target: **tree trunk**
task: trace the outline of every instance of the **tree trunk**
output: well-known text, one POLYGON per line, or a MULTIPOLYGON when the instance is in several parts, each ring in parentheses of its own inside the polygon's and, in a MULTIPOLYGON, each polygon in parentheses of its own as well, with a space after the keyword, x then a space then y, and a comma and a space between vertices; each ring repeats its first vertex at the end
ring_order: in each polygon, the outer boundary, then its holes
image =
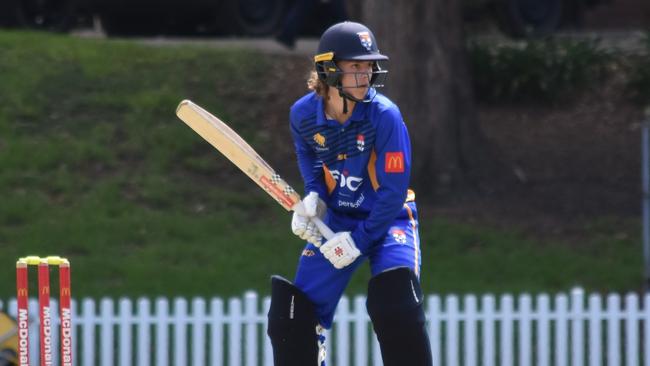
POLYGON ((488 178, 499 166, 478 124, 477 113, 462 30, 460 0, 411 0, 404 2, 381 0, 364 0, 362 9, 365 24, 374 32, 381 52, 390 57, 386 94, 398 104, 408 127, 413 147, 413 162, 412 181, 421 198, 429 200, 443 196, 482 192, 489 188, 488 178))

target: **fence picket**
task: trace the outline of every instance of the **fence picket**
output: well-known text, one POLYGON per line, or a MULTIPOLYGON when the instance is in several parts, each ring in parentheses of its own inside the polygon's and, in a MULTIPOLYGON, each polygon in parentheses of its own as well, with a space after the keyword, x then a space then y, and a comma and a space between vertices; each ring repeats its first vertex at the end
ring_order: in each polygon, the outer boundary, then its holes
POLYGON ((477 346, 477 321, 476 317, 477 311, 477 303, 476 296, 472 295, 466 295, 464 301, 465 306, 464 307, 463 312, 465 320, 464 325, 464 361, 464 366, 476 366, 477 364, 478 353, 477 346))
POLYGON ((241 350, 242 334, 241 330, 242 324, 242 301, 238 298, 231 298, 228 303, 228 314, 230 322, 228 328, 229 332, 228 343, 228 354, 229 366, 241 366, 241 358, 242 354, 241 350))
POLYGON ((76 323, 77 319, 74 318, 74 314, 78 314, 78 304, 76 300, 72 299, 71 302, 71 314, 73 327, 72 325, 71 330, 71 336, 72 358, 73 356, 72 363, 75 364, 80 364, 75 357, 80 354, 78 346, 79 346, 77 328, 74 324, 76 323))
POLYGON ((482 298, 482 309, 481 311, 483 316, 482 335, 482 361, 481 365, 486 366, 494 366, 496 361, 495 359, 496 355, 495 348, 496 325, 495 306, 496 301, 494 296, 490 295, 484 295, 482 298))
POLYGON ((501 366, 513 366, 514 355, 513 334, 513 321, 514 323, 513 314, 514 313, 513 298, 511 295, 505 295, 501 297, 501 310, 500 314, 501 318, 500 331, 501 338, 500 339, 501 344, 500 363, 501 366))
POLYGON ((641 313, 641 317, 643 324, 643 366, 650 366, 650 292, 643 297, 643 313, 641 313))
MULTIPOLYGON (((82 303, 82 308, 83 312, 79 318, 82 328, 82 332, 83 338, 82 343, 84 350, 83 355, 82 353, 83 366, 94 366, 95 364, 95 302, 91 299, 85 298, 82 303)), ((30 333, 30 339, 33 339, 30 333)), ((36 346, 31 349, 34 350, 36 346)))
MULTIPOLYGON (((441 300, 439 296, 429 296, 428 303, 427 317, 429 321, 428 327, 428 331, 430 339, 433 362, 433 366, 441 366, 441 300)), ((380 365, 380 363, 376 363, 373 365, 380 365)))
POLYGON ((601 297, 594 294, 589 297, 588 304, 588 321, 589 335, 588 348, 589 356, 588 358, 589 366, 602 366, 602 325, 601 327, 602 319, 602 304, 601 297))
POLYGON ((266 330, 268 325, 268 319, 267 315, 270 308, 271 300, 269 297, 266 297, 263 302, 263 317, 264 321, 263 325, 264 333, 263 337, 264 339, 264 347, 263 351, 264 359, 264 366, 273 366, 273 361, 272 346, 269 338, 266 334, 266 330))
POLYGON ((530 295, 526 294, 522 294, 519 298, 519 308, 517 312, 519 313, 519 332, 518 336, 519 344, 519 366, 531 366, 532 362, 532 330, 531 332, 532 324, 532 300, 530 295))
POLYGON ((571 295, 571 344, 572 366, 584 366, 584 322, 581 315, 584 313, 584 290, 576 288, 572 290, 571 295))
POLYGON ((205 352, 207 343, 206 341, 205 320, 207 318, 206 309, 206 301, 201 298, 194 298, 192 301, 192 307, 191 324, 192 328, 191 343, 191 366, 204 366, 206 361, 206 356, 205 352))
POLYGON ((211 362, 210 364, 216 366, 223 366, 223 352, 224 348, 223 335, 224 318, 223 301, 218 298, 212 298, 210 305, 210 332, 211 346, 210 350, 211 362))
POLYGON ((368 344, 368 318, 366 314, 365 298, 362 296, 356 296, 354 299, 354 310, 353 314, 354 324, 354 366, 368 366, 368 353, 369 349, 368 344))
POLYGON ((379 343, 375 333, 373 331, 372 344, 372 353, 373 361, 372 365, 375 366, 381 366, 383 365, 379 343))
POLYGON ((445 336, 446 344, 446 366, 459 366, 459 325, 460 321, 459 310, 458 297, 454 295, 449 295, 445 305, 445 312, 447 317, 446 330, 446 338, 445 336))
POLYGON ((149 299, 145 298, 139 298, 137 304, 138 314, 136 322, 137 330, 137 347, 138 351, 137 356, 137 362, 138 366, 151 366, 151 356, 152 351, 151 344, 150 328, 151 324, 151 303, 149 299))
POLYGON ((54 299, 51 299, 50 304, 51 321, 50 326, 51 341, 52 359, 52 366, 59 366, 59 354, 58 356, 60 334, 59 331, 60 317, 58 304, 58 300, 54 299))
POLYGON ((130 300, 122 297, 119 301, 118 311, 119 313, 119 351, 119 366, 132 366, 132 351, 131 324, 132 304, 130 300))
POLYGON ((103 298, 100 303, 100 345, 101 366, 114 366, 114 331, 113 326, 114 314, 114 302, 108 298, 103 298))
POLYGON ((335 345, 336 365, 339 366, 349 366, 349 358, 350 352, 349 348, 350 340, 350 334, 349 323, 350 317, 349 300, 347 298, 341 298, 337 307, 335 331, 336 339, 335 345))
POLYGON ((637 294, 630 293, 625 298, 625 334, 626 340, 625 344, 626 366, 639 366, 639 351, 638 344, 639 340, 638 323, 637 319, 639 308, 637 294))
MULTIPOLYGON (((498 304, 494 296, 484 295, 479 300, 475 295, 455 296, 427 296, 428 328, 435 366, 532 366, 623 366, 650 366, 650 300, 650 293, 641 298, 633 292, 625 296, 592 294, 587 297, 582 289, 574 289, 569 296, 565 294, 532 296, 525 294, 518 297, 516 304, 512 295, 501 295, 498 304)), ((254 292, 247 292, 243 298, 228 299, 228 312, 224 314, 224 301, 217 298, 210 299, 209 309, 205 299, 195 298, 190 301, 182 298, 174 298, 172 311, 169 300, 159 297, 153 305, 149 299, 139 298, 136 303, 126 298, 93 300, 83 298, 77 310, 76 301, 72 302, 74 358, 80 366, 112 365, 164 366, 168 365, 217 366, 273 366, 271 343, 265 334, 270 298, 260 299, 254 292)), ((382 366, 380 349, 366 312, 364 296, 356 296, 353 300, 345 297, 340 301, 333 332, 327 330, 328 365, 345 366, 382 366)), ((30 298, 30 352, 33 364, 38 364, 38 301, 30 298)), ((56 301, 52 301, 53 342, 57 341, 59 319, 56 313, 56 301)), ((17 309, 15 299, 0 303, 14 316, 17 309)), ((59 362, 56 356, 54 366, 59 362)))
POLYGON ((245 366, 258 366, 258 357, 257 353, 258 347, 258 334, 257 330, 258 324, 257 320, 258 312, 257 307, 258 301, 257 294, 249 290, 244 296, 245 300, 245 342, 246 346, 245 353, 246 355, 245 366))
POLYGON ((188 304, 186 299, 182 298, 177 298, 174 300, 173 319, 173 332, 174 336, 173 343, 174 341, 173 353, 174 365, 187 365, 187 326, 189 322, 187 310, 188 304))
POLYGON ((619 346, 620 332, 620 298, 617 294, 612 294, 607 297, 607 308, 606 312, 607 322, 607 366, 620 366, 620 350, 619 346))
POLYGON ((156 300, 155 311, 155 317, 156 321, 155 328, 155 342, 156 346, 155 363, 156 366, 167 366, 169 359, 169 334, 168 330, 169 308, 169 303, 167 299, 161 298, 156 300))
POLYGON ((537 329, 537 366, 550 366, 550 353, 551 349, 550 344, 550 297, 545 294, 537 296, 537 312, 538 316, 537 329))
POLYGON ((568 334, 568 297, 564 294, 560 294, 555 297, 555 316, 556 314, 555 323, 555 361, 557 366, 567 366, 568 360, 568 341, 569 343, 568 334))

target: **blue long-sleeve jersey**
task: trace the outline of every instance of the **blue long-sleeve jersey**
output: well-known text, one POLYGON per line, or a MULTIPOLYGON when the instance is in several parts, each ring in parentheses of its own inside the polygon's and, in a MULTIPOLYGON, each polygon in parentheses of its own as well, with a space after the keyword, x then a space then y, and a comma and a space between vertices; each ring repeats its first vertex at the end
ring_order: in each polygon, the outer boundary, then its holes
POLYGON ((322 99, 313 92, 304 96, 293 105, 290 112, 291 130, 299 166, 305 185, 305 192, 316 191, 328 206, 328 221, 335 230, 352 230, 351 235, 359 249, 365 253, 379 240, 384 237, 394 220, 401 214, 407 215, 404 204, 407 199, 411 164, 411 150, 409 136, 400 112, 396 105, 373 89, 368 90, 374 97, 369 103, 356 103, 351 117, 344 124, 326 118, 322 99))

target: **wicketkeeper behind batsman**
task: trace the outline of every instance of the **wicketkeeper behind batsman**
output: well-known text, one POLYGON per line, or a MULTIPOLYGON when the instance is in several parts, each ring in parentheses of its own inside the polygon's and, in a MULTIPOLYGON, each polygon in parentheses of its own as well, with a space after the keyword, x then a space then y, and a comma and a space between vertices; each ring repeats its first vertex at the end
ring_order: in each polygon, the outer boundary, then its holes
POLYGON ((311 92, 298 100, 291 108, 290 124, 299 166, 305 184, 304 213, 294 213, 291 225, 294 233, 308 242, 300 258, 294 284, 276 275, 272 279, 272 297, 268 333, 273 346, 275 366, 324 366, 323 328, 331 327, 336 306, 354 271, 367 259, 372 273, 367 296, 367 309, 379 340, 384 366, 427 366, 432 364, 428 337, 426 332, 419 276, 421 260, 417 212, 413 192, 408 189, 411 163, 411 149, 407 130, 397 106, 374 89, 383 84, 387 71, 381 68, 388 57, 380 53, 373 33, 361 23, 343 22, 330 27, 321 37, 315 61, 315 69, 308 83, 311 92), (310 220, 317 215, 337 234, 323 244, 321 234, 310 220))

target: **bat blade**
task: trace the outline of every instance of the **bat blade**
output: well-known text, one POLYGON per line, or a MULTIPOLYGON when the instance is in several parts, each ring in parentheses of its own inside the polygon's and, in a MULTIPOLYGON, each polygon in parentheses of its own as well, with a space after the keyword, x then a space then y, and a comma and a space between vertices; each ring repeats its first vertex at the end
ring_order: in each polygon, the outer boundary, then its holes
POLYGON ((225 123, 198 105, 189 100, 184 100, 179 104, 176 113, 179 118, 220 152, 262 188, 287 210, 293 210, 295 205, 300 202, 300 195, 274 171, 267 162, 262 159, 253 148, 225 123))
MULTIPOLYGON (((282 206, 286 209, 300 212, 304 210, 299 194, 275 172, 267 162, 242 138, 224 122, 201 107, 189 100, 183 100, 177 107, 176 113, 179 118, 220 152, 262 188, 282 206)), ((326 239, 331 239, 334 235, 332 230, 316 216, 312 220, 326 239)))

